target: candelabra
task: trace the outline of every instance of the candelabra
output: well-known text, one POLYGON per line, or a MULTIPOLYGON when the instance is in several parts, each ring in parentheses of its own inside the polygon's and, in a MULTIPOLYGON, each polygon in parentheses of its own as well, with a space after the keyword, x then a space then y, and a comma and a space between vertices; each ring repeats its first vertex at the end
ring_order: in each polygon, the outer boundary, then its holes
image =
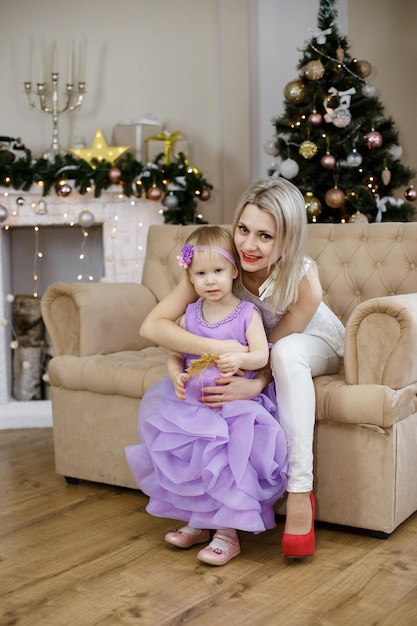
POLYGON ((61 108, 59 108, 59 93, 58 89, 59 77, 59 72, 52 72, 52 92, 48 101, 48 86, 46 82, 40 82, 36 83, 36 92, 32 88, 32 81, 25 81, 24 86, 30 107, 36 110, 51 114, 53 127, 52 132, 52 142, 49 151, 42 155, 46 158, 50 159, 57 155, 65 152, 61 147, 59 143, 59 133, 58 129, 59 115, 67 111, 72 111, 81 105, 86 91, 86 87, 85 82, 78 82, 78 90, 73 83, 66 83, 66 87, 65 91, 66 97, 66 104, 61 108), (39 105, 37 105, 34 98, 39 96, 39 105))

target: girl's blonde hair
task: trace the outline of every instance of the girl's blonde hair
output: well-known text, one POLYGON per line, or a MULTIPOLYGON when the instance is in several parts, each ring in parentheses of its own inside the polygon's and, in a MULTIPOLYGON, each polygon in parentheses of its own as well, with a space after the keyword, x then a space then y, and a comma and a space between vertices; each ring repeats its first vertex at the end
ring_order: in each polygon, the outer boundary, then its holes
POLYGON ((304 269, 304 251, 307 229, 307 219, 303 195, 295 185, 286 179, 279 177, 265 177, 252 185, 245 191, 238 204, 233 223, 233 235, 237 228, 243 211, 247 204, 251 204, 271 215, 276 225, 275 254, 281 249, 281 254, 274 268, 270 268, 273 281, 272 301, 275 308, 279 305, 286 307, 298 300, 299 285, 304 269))
MULTIPOLYGON (((193 231, 187 238, 185 244, 190 244, 196 247, 203 247, 216 252, 216 249, 224 249, 234 261, 237 268, 240 272, 240 266, 239 257, 236 250, 231 232, 223 227, 215 225, 202 225, 193 231)), ((187 276, 189 280, 189 274, 187 270, 187 276)))

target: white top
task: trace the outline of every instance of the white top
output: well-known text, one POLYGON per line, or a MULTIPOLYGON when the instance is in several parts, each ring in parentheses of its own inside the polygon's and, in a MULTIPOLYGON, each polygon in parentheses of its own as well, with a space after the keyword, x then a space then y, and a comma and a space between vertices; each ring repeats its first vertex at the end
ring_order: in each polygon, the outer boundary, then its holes
MULTIPOLYGON (((345 329, 342 323, 338 318, 323 301, 321 301, 309 324, 303 332, 321 338, 332 347, 338 356, 342 357, 344 353, 344 343, 345 329)), ((257 306, 261 313, 267 336, 269 336, 272 331, 286 312, 287 308, 280 306, 274 309, 272 303, 272 282, 268 280, 258 289, 262 297, 254 295, 242 285, 237 288, 237 296, 253 303, 257 306)), ((308 257, 305 257, 304 274, 315 262, 308 257)))

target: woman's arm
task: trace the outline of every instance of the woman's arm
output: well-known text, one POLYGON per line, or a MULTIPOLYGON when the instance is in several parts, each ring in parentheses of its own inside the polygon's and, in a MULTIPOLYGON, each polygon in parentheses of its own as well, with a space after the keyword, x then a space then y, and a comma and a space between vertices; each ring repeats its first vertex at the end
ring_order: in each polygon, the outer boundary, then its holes
POLYGON ((163 300, 158 303, 145 319, 140 329, 141 336, 155 343, 171 350, 198 355, 209 353, 218 355, 233 351, 237 352, 247 350, 239 342, 232 340, 217 340, 201 337, 187 331, 176 324, 176 320, 185 312, 186 306, 197 299, 196 293, 185 277, 163 300))
POLYGON ((293 304, 289 306, 287 311, 273 330, 269 337, 270 342, 274 343, 283 337, 293 333, 299 333, 303 332, 311 320, 322 299, 322 290, 316 266, 312 265, 300 283, 299 294, 297 301, 293 304))

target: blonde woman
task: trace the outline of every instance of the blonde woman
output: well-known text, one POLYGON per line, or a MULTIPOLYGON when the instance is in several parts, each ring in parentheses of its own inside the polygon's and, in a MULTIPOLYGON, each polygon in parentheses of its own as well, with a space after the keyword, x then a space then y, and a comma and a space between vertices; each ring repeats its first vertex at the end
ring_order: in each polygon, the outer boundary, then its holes
MULTIPOLYGON (((340 368, 344 342, 344 326, 322 301, 322 290, 315 263, 304 254, 307 221, 303 196, 291 182, 282 178, 266 177, 249 187, 243 195, 237 208, 233 225, 233 237, 241 265, 240 281, 236 292, 238 296, 255 304, 261 312, 269 342, 273 344, 270 354, 270 365, 275 384, 280 423, 286 435, 288 450, 288 480, 285 530, 281 541, 284 557, 310 557, 315 551, 314 521, 315 503, 313 492, 313 441, 315 410, 314 376, 334 373, 340 368)), ((143 336, 169 348, 200 355, 209 352, 220 355, 238 349, 234 342, 210 340, 192 335, 174 323, 182 315, 187 305, 196 299, 195 293, 186 280, 182 281, 149 315, 140 329, 143 336)), ((244 380, 237 375, 230 378, 219 377, 212 386, 202 389, 202 402, 215 409, 235 399, 248 399, 259 394, 269 379, 268 372, 262 371, 252 381, 244 380)))

